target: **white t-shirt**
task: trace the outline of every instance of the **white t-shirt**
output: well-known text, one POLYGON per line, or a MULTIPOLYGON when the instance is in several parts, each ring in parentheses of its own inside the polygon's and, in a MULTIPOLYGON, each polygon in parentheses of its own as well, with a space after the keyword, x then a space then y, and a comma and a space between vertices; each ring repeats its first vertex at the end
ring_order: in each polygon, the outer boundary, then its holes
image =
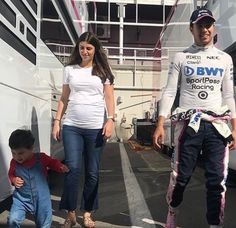
POLYGON ((233 67, 232 58, 226 53, 213 46, 207 47, 199 47, 194 44, 182 52, 178 52, 175 57, 170 66, 167 85, 162 95, 159 114, 161 116, 167 117, 173 104, 176 94, 178 82, 180 85, 180 93, 179 108, 186 110, 196 108, 204 109, 218 113, 223 105, 227 105, 232 113, 232 117, 236 119, 236 117, 233 82, 233 67))
MULTIPOLYGON (((80 128, 89 129, 100 129, 103 127, 105 114, 104 86, 99 76, 92 75, 92 67, 83 68, 78 65, 73 65, 69 66, 66 66, 64 70, 63 85, 69 85, 71 91, 69 96, 68 107, 67 105, 66 115, 63 123, 66 125, 75 126, 80 128)), ((107 78, 105 84, 110 84, 110 82, 107 78)))

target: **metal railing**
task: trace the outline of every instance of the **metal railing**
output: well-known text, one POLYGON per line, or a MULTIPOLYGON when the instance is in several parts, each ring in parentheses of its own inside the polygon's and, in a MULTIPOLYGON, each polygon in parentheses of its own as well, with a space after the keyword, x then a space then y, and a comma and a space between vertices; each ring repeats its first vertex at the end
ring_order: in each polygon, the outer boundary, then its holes
MULTIPOLYGON (((154 49, 152 48, 147 48, 127 47, 123 47, 123 54, 121 57, 120 52, 121 48, 113 46, 106 46, 104 45, 105 52, 106 52, 109 60, 111 60, 112 64, 115 64, 120 65, 120 61, 122 58, 122 65, 134 65, 132 66, 139 65, 154 65, 157 61, 161 61, 163 59, 168 59, 168 50, 163 50, 156 48, 156 50, 163 51, 162 55, 158 56, 154 56, 154 49)), ((72 51, 73 47, 72 45, 69 45, 57 43, 47 42, 46 44, 50 49, 57 57, 63 64, 66 64, 72 51)))

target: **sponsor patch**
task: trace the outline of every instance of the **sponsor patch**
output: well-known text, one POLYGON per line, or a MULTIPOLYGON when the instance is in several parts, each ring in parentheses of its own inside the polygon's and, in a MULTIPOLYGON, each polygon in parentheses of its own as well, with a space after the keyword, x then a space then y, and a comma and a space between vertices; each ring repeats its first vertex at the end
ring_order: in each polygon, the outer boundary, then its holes
POLYGON ((201 99, 206 99, 208 97, 208 93, 205 91, 201 91, 198 93, 198 97, 201 99))
POLYGON ((200 76, 218 76, 222 77, 223 75, 224 70, 223 68, 213 67, 198 67, 194 68, 187 66, 185 66, 184 69, 184 75, 189 76, 191 76, 195 74, 195 75, 200 76))
POLYGON ((205 58, 212 60, 220 60, 219 56, 208 56, 205 58))

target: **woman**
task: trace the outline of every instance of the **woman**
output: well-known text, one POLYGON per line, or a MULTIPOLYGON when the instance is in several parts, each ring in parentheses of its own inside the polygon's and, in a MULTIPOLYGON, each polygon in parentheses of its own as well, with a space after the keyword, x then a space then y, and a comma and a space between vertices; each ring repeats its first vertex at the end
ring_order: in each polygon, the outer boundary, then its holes
POLYGON ((60 137, 61 121, 66 109, 66 114, 63 123, 62 137, 64 146, 65 156, 65 162, 71 171, 65 177, 63 193, 60 204, 60 208, 69 211, 63 227, 70 227, 76 224, 76 213, 79 185, 79 177, 82 171, 82 159, 84 159, 85 175, 85 179, 81 204, 80 208, 83 212, 83 225, 90 228, 95 227, 95 223, 92 219, 91 214, 93 211, 98 209, 98 196, 99 168, 100 160, 105 140, 111 137, 114 117, 114 98, 113 87, 114 77, 108 63, 107 57, 100 42, 95 35, 89 32, 85 32, 80 36, 72 53, 68 64, 65 68, 63 83, 62 93, 54 123, 53 132, 53 138, 58 141, 60 137))

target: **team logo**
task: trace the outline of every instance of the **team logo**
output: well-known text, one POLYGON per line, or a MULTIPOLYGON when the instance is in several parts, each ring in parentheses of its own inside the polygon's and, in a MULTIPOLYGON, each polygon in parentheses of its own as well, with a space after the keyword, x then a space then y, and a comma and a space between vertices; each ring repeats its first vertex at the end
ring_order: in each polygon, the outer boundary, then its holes
POLYGON ((196 74, 196 76, 223 76, 224 70, 223 68, 205 67, 198 67, 194 68, 187 66, 185 66, 184 69, 184 73, 186 76, 190 76, 194 74, 196 74))
POLYGON ((206 99, 208 97, 208 93, 204 91, 200 91, 198 94, 198 97, 201 99, 206 99))
POLYGON ((184 73, 186 76, 190 76, 194 74, 194 69, 188 66, 185 66, 184 69, 184 73))

